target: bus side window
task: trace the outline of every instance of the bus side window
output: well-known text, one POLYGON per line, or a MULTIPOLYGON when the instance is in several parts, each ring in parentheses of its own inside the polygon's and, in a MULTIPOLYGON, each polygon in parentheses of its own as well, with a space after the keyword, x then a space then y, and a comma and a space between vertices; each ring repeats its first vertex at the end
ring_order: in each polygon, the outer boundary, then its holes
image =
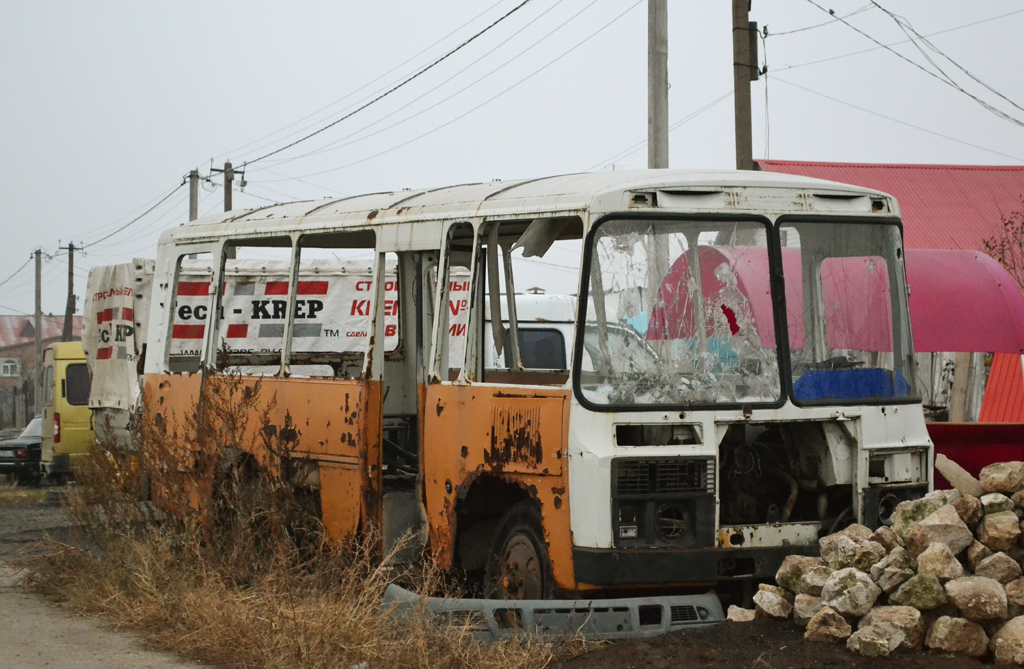
POLYGON ((457 380, 462 370, 466 352, 472 304, 472 288, 471 271, 475 242, 473 225, 467 223, 456 223, 449 228, 440 271, 444 274, 444 280, 436 283, 435 290, 439 290, 442 307, 437 315, 437 344, 435 348, 433 369, 438 372, 441 380, 450 382, 457 380))

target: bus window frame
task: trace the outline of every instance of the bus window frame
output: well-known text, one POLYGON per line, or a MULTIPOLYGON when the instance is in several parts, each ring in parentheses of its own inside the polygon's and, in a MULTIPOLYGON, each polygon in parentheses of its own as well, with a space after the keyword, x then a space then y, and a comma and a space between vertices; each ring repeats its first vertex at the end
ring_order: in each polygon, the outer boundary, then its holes
MULTIPOLYGON (((897 226, 900 238, 899 255, 893 268, 889 271, 891 308, 899 307, 901 313, 906 314, 905 330, 899 338, 894 331, 893 342, 894 349, 899 346, 908 347, 902 353, 909 358, 908 369, 915 369, 912 329, 909 312, 909 297, 907 293, 906 265, 904 229, 900 218, 888 215, 880 217, 850 216, 833 216, 817 214, 785 214, 777 217, 773 223, 773 236, 778 247, 778 277, 773 272, 773 283, 778 280, 781 290, 781 300, 774 304, 777 321, 781 321, 785 347, 779 350, 780 375, 785 395, 795 406, 804 408, 823 407, 884 406, 921 403, 921 390, 913 383, 912 393, 905 397, 878 398, 873 400, 869 398, 861 398, 853 400, 797 400, 795 396, 787 316, 788 308, 785 298, 785 277, 782 268, 780 233, 782 227, 796 223, 860 224, 897 226), (893 290, 897 273, 903 277, 902 283, 904 290, 893 290)), ((896 313, 894 308, 892 326, 896 329, 896 313)), ((897 352, 894 350, 894 367, 897 352)))
POLYGON ((650 211, 634 212, 620 211, 604 214, 591 223, 585 234, 580 271, 580 284, 570 377, 574 395, 581 406, 587 410, 597 413, 716 410, 777 409, 783 407, 791 396, 782 371, 789 365, 788 348, 788 333, 785 329, 785 309, 783 285, 781 281, 781 253, 778 231, 771 217, 760 213, 717 214, 713 213, 683 213, 650 211), (772 298, 776 345, 776 360, 779 367, 780 382, 778 399, 770 402, 727 402, 676 404, 597 404, 589 400, 582 391, 580 380, 586 323, 586 306, 590 291, 593 254, 593 241, 597 231, 605 222, 620 220, 639 220, 676 222, 715 223, 744 222, 762 224, 766 233, 766 245, 769 261, 769 282, 772 298))

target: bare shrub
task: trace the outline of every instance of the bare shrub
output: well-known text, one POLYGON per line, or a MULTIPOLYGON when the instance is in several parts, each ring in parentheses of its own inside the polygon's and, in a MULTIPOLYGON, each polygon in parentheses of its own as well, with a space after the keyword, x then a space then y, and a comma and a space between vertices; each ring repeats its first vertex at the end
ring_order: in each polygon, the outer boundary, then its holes
POLYGON ((259 383, 247 385, 233 376, 210 377, 196 410, 182 419, 171 416, 161 424, 140 423, 131 448, 105 443, 75 473, 81 485, 69 495, 66 511, 83 532, 84 543, 74 546, 60 545, 39 564, 30 582, 36 590, 124 626, 145 630, 154 645, 228 666, 263 667, 350 667, 365 661, 369 666, 540 667, 554 659, 552 647, 525 639, 485 645, 474 641, 468 627, 439 624, 427 614, 399 620, 380 609, 385 587, 399 577, 423 593, 444 592, 444 578, 431 563, 399 570, 390 556, 375 556, 372 548, 380 543, 372 536, 346 546, 326 546, 313 502, 290 478, 287 454, 294 445, 288 423, 273 430, 267 417, 274 401, 261 403, 259 383), (241 446, 246 436, 260 435, 256 457, 241 446), (139 501, 150 491, 157 505, 139 501), (259 425, 249 426, 249 416, 258 416, 259 425))
POLYGON ((984 251, 998 261, 1010 274, 1019 286, 1024 290, 1024 196, 1020 196, 1020 209, 1001 216, 1001 228, 998 234, 982 240, 984 251))

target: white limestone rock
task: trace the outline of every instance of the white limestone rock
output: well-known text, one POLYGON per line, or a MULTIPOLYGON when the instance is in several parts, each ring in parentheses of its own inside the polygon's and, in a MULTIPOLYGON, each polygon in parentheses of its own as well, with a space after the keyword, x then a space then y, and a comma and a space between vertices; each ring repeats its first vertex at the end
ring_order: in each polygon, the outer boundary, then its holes
POLYGON ((1006 593, 1001 583, 993 579, 977 576, 967 576, 952 580, 945 584, 945 590, 948 597, 961 612, 964 618, 978 623, 1005 620, 1007 616, 1007 600, 1006 593))
POLYGON ((869 575, 854 568, 846 568, 834 572, 823 587, 822 598, 826 605, 841 615, 859 618, 867 614, 883 591, 874 583, 869 575))
POLYGON ((985 655, 989 644, 989 639, 981 625, 963 618, 944 616, 940 616, 929 629, 925 641, 925 646, 929 649, 958 654, 979 658, 985 655))

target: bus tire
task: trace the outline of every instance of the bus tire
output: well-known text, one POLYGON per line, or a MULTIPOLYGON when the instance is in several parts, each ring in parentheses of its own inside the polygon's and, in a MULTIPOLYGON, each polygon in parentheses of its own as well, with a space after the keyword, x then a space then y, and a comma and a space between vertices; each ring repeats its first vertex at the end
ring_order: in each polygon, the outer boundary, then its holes
POLYGON ((500 518, 492 536, 489 553, 485 564, 484 593, 489 599, 521 600, 550 599, 553 593, 553 579, 551 565, 543 535, 540 513, 534 504, 527 500, 511 506, 500 518))

